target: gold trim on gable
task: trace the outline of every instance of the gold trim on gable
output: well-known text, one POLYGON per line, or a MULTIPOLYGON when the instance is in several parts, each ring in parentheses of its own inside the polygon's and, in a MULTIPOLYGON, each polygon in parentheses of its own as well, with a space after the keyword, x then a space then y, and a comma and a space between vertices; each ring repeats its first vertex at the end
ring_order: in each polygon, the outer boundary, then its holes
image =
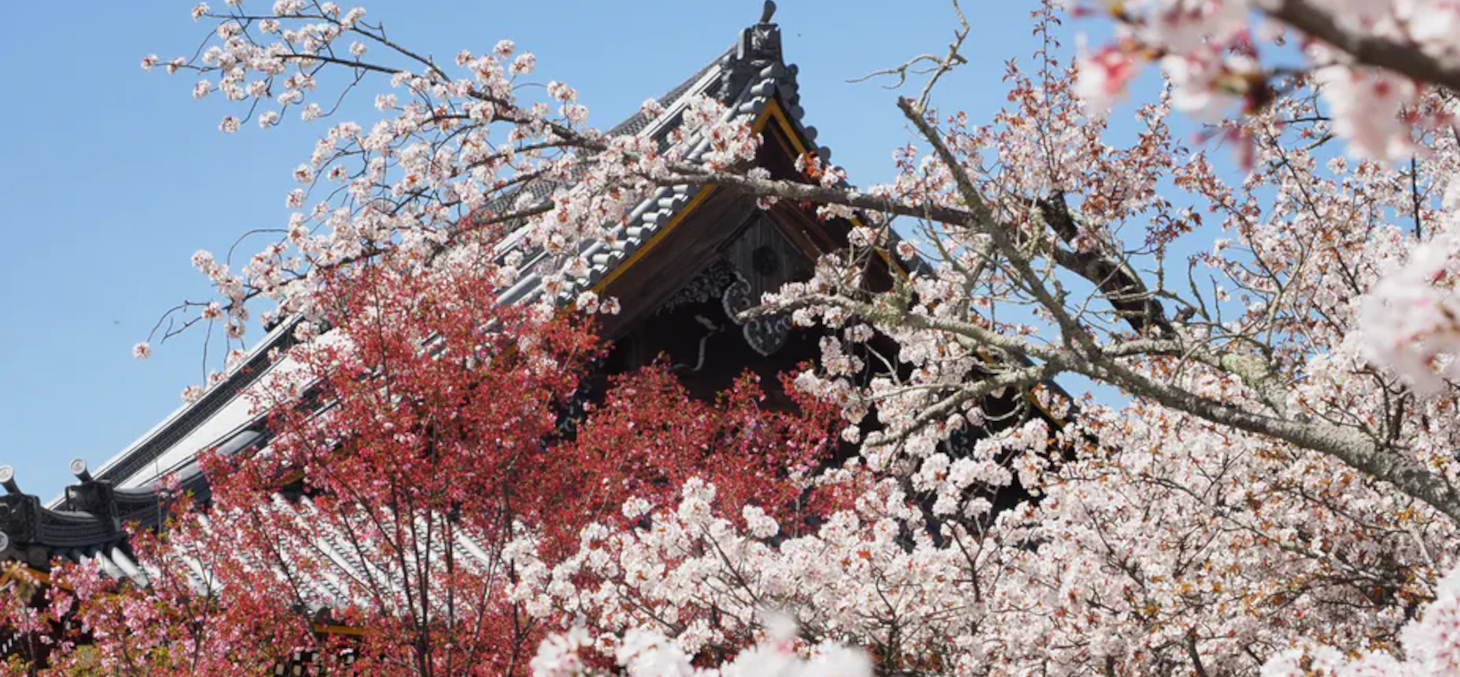
POLYGON ((594 293, 600 293, 611 283, 625 273, 651 250, 661 242, 665 236, 682 222, 694 209, 698 207, 713 190, 714 184, 708 184, 700 188, 692 199, 662 228, 655 233, 624 261, 617 266, 591 288, 594 293))
MULTIPOLYGON (((624 261, 617 266, 591 288, 594 293, 601 293, 607 286, 620 277, 657 245, 702 203, 715 188, 715 184, 707 184, 700 187, 688 203, 676 213, 666 225, 655 233, 624 261)), ((771 119, 776 119, 783 128, 789 132, 790 127, 776 99, 772 98, 758 116, 752 127, 753 134, 761 134, 771 119)), ((796 139, 795 134, 790 134, 792 139, 796 139)), ((800 146, 799 140, 795 142, 800 146)))

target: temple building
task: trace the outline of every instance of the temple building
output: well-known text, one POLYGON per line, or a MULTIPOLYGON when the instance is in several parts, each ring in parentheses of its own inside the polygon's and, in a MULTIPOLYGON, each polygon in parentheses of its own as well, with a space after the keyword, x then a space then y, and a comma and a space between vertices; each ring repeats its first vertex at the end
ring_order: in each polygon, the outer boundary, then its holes
MULTIPOLYGON (((852 223, 842 219, 818 219, 814 207, 785 200, 762 210, 753 197, 726 186, 662 187, 632 209, 619 237, 612 244, 598 243, 581 251, 590 272, 561 294, 564 301, 587 289, 619 299, 621 313, 606 317, 600 333, 615 344, 604 366, 606 373, 626 372, 666 354, 690 391, 709 397, 747 369, 761 374, 764 383, 774 383, 776 374, 818 356, 818 331, 794 329, 786 317, 766 317, 741 324, 735 315, 786 282, 807 279, 818 256, 845 248, 852 223)), ((173 473, 185 487, 206 500, 209 487, 194 463, 199 450, 216 448, 225 453, 249 453, 269 444, 269 431, 245 394, 273 367, 268 354, 293 343, 293 325, 286 321, 271 330, 227 380, 209 389, 201 400, 179 409, 109 460, 90 470, 82 460, 71 462, 76 481, 51 501, 28 493, 8 465, 0 468, 0 562, 18 562, 43 578, 54 560, 95 561, 109 574, 145 585, 146 575, 128 548, 125 524, 147 529, 159 526, 164 509, 153 486, 159 478, 173 473)), ((797 67, 783 60, 780 29, 770 20, 774 5, 769 5, 761 21, 740 31, 733 45, 658 99, 664 112, 652 118, 640 112, 614 127, 609 134, 644 136, 667 143, 692 96, 713 96, 735 114, 751 116, 763 140, 755 163, 778 179, 807 181, 797 169, 797 159, 810 153, 829 160, 830 150, 817 146, 817 131, 806 124, 797 85, 797 67)), ((887 290, 894 280, 922 263, 873 257, 867 264, 867 284, 874 290, 887 290)), ((525 252, 527 270, 501 300, 513 303, 534 301, 545 293, 532 269, 534 252, 525 252)), ((4 635, 0 627, 0 656, 25 649, 28 638, 4 635)), ((703 154, 709 142, 686 142, 703 154)), ((502 252, 521 245, 509 236, 502 252)))

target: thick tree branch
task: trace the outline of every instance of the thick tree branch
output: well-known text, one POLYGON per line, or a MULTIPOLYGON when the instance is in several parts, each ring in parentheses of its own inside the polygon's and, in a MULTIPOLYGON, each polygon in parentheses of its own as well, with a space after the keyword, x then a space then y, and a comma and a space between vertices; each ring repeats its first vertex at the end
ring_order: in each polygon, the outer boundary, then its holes
POLYGON ((1357 431, 1321 421, 1303 422, 1263 415, 1162 383, 1117 364, 1114 360, 1103 358, 1096 361, 1076 365, 1075 370, 1085 376, 1118 386, 1133 394, 1211 422, 1285 441, 1301 448, 1324 453, 1375 479, 1390 483, 1405 493, 1428 504, 1460 525, 1460 492, 1441 476, 1432 472, 1416 461, 1379 444, 1357 431))
POLYGON ((1258 7, 1272 17, 1288 24, 1309 36, 1330 44, 1349 54, 1359 63, 1398 72, 1416 80, 1460 91, 1460 66, 1446 63, 1426 53, 1415 45, 1351 31, 1343 27, 1334 16, 1318 8, 1305 0, 1278 0, 1272 3, 1258 3, 1258 7))

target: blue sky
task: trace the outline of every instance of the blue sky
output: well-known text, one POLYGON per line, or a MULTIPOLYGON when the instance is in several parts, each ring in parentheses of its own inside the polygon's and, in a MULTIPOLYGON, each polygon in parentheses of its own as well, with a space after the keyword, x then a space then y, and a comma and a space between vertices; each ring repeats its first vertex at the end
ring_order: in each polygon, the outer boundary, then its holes
MULTIPOLYGON (((69 481, 65 463, 78 456, 97 467, 176 408, 182 387, 202 380, 201 345, 194 336, 158 347, 151 361, 137 362, 129 354, 165 310, 183 298, 204 298, 208 289, 188 261, 199 247, 222 252, 246 229, 283 225, 291 170, 306 158, 323 125, 289 120, 281 129, 262 131, 251 125, 232 136, 217 131, 223 101, 191 99, 192 78, 140 70, 141 56, 190 54, 205 30, 188 18, 188 0, 129 2, 93 3, 66 11, 64 21, 45 3, 15 3, 0 26, 0 56, 11 75, 0 123, 6 134, 0 173, 0 233, 0 455, 26 491, 50 497, 69 481)), ((538 55, 538 76, 573 84, 600 127, 613 125, 720 53, 760 12, 760 0, 589 0, 512 3, 496 0, 400 0, 367 5, 370 21, 384 21, 395 39, 447 61, 462 47, 484 52, 504 36, 538 55)), ((801 66, 799 79, 808 121, 858 185, 880 182, 891 175, 890 150, 910 138, 894 105, 896 95, 874 83, 850 84, 845 81, 925 52, 943 53, 954 29, 953 14, 946 0, 782 0, 778 15, 787 59, 801 66)), ((987 120, 1003 101, 1003 61, 1015 55, 1028 64, 1032 46, 1029 0, 964 1, 974 31, 963 53, 972 61, 941 85, 941 107, 965 109, 976 120, 987 120)), ((1069 51, 1076 30, 1099 31, 1101 25, 1078 21, 1063 35, 1069 51)))

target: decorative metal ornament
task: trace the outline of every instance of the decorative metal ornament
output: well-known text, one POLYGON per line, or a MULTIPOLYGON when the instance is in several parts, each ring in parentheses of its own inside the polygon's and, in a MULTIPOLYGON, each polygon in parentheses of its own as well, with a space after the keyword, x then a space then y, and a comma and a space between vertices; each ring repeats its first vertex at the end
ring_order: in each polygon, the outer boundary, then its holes
POLYGON ((33 543, 37 541, 39 524, 38 523, 39 499, 24 494, 12 494, 0 497, 0 531, 5 532, 11 541, 17 543, 33 543))
POLYGON ((725 289, 735 281, 735 271, 730 263, 722 258, 717 260, 694 278, 657 309, 655 314, 665 314, 682 307, 713 301, 721 297, 725 289))
POLYGON ((791 325, 788 317, 783 314, 763 315, 742 323, 738 314, 759 304, 751 296, 752 284, 738 271, 734 271, 735 280, 725 290, 722 296, 722 304, 727 315, 735 323, 741 326, 743 336, 752 349, 763 356, 769 356, 785 345, 790 333, 791 325))

